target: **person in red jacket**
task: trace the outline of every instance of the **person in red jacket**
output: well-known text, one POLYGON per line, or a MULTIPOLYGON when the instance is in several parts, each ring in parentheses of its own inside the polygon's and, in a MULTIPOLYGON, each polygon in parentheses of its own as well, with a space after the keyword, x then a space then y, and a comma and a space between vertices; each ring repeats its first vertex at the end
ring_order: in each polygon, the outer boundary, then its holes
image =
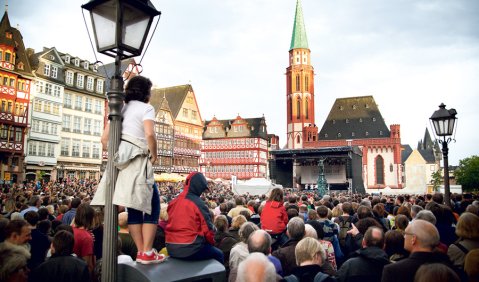
POLYGON ((168 253, 171 257, 190 260, 194 260, 215 259, 223 264, 224 260, 222 251, 214 246, 214 240, 215 228, 208 208, 205 203, 201 200, 200 195, 208 188, 206 179, 202 173, 196 172, 191 172, 186 179, 183 192, 168 205, 168 219, 165 231, 165 240, 168 253))
POLYGON ((286 241, 287 241, 287 237, 284 233, 286 229, 288 222, 288 216, 286 210, 284 206, 283 197, 283 192, 281 188, 276 188, 272 190, 270 195, 263 208, 260 218, 261 228, 269 233, 271 237, 277 240, 277 244, 275 245, 280 245, 286 241))

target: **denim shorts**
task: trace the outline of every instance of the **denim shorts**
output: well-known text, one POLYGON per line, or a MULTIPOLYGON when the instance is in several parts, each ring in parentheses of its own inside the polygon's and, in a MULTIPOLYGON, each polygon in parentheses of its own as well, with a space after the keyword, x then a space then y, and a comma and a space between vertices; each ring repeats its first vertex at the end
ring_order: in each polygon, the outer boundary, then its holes
POLYGON ((151 204, 151 214, 144 213, 141 211, 131 208, 127 208, 128 216, 128 225, 148 223, 149 224, 158 224, 159 217, 160 211, 160 205, 159 194, 158 189, 156 183, 153 186, 153 190, 151 204))

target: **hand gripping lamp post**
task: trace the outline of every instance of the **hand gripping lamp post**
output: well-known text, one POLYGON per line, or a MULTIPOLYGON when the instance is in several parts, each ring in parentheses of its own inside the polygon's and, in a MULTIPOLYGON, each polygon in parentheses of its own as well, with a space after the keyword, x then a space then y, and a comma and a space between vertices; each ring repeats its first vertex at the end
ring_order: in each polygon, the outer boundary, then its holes
POLYGON ((453 136, 456 120, 457 111, 452 108, 447 110, 442 102, 438 110, 434 112, 430 119, 432 123, 436 134, 439 138, 437 138, 438 142, 442 144, 443 161, 444 171, 444 197, 446 205, 451 206, 450 197, 449 171, 448 162, 448 143, 455 139, 448 136, 453 136), (444 139, 440 139, 441 136, 444 139))
POLYGON ((116 152, 120 143, 122 118, 121 111, 124 99, 123 84, 120 67, 121 60, 137 56, 141 54, 151 26, 153 19, 160 14, 149 0, 92 0, 81 7, 90 13, 97 51, 108 56, 115 58, 115 73, 111 80, 110 90, 107 94, 109 109, 109 116, 110 124, 108 146, 108 155, 107 170, 109 174, 110 183, 105 196, 105 224, 103 245, 102 282, 112 282, 117 281, 117 207, 112 204, 112 200, 118 171, 114 166, 112 157, 116 152))

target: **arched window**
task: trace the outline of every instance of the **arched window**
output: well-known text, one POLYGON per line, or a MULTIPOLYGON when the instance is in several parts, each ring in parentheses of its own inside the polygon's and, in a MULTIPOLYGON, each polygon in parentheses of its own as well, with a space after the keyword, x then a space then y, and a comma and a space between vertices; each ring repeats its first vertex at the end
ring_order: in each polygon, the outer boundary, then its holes
POLYGON ((296 140, 297 139, 296 141, 299 145, 300 141, 300 137, 298 134, 297 136, 296 140))
POLYGON ((289 115, 289 120, 292 121, 293 114, 292 109, 293 111, 292 98, 291 98, 289 99, 288 99, 289 115))
POLYGON ((296 76, 296 91, 300 91, 300 76, 298 73, 296 76))
POLYGON ((305 91, 309 91, 309 77, 307 74, 305 77, 305 91))
POLYGON ((301 102, 299 96, 297 99, 297 119, 300 119, 301 109, 301 102))
POLYGON ((308 119, 309 117, 309 101, 307 98, 305 101, 305 118, 308 119))
POLYGON ((376 173, 376 184, 384 184, 384 161, 382 157, 381 156, 377 156, 375 163, 376 173))

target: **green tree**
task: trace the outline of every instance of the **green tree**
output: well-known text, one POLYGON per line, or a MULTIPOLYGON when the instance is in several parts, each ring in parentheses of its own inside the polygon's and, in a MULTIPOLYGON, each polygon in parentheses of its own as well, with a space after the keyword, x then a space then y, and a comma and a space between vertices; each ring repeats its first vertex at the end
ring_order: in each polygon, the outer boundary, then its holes
POLYGON ((439 191, 439 187, 443 181, 443 177, 440 170, 437 170, 437 171, 431 174, 431 183, 433 187, 433 191, 439 191))
POLYGON ((479 188, 479 156, 473 156, 460 160, 459 165, 455 172, 455 176, 457 183, 462 185, 462 189, 465 191, 470 191, 475 190, 479 188))

